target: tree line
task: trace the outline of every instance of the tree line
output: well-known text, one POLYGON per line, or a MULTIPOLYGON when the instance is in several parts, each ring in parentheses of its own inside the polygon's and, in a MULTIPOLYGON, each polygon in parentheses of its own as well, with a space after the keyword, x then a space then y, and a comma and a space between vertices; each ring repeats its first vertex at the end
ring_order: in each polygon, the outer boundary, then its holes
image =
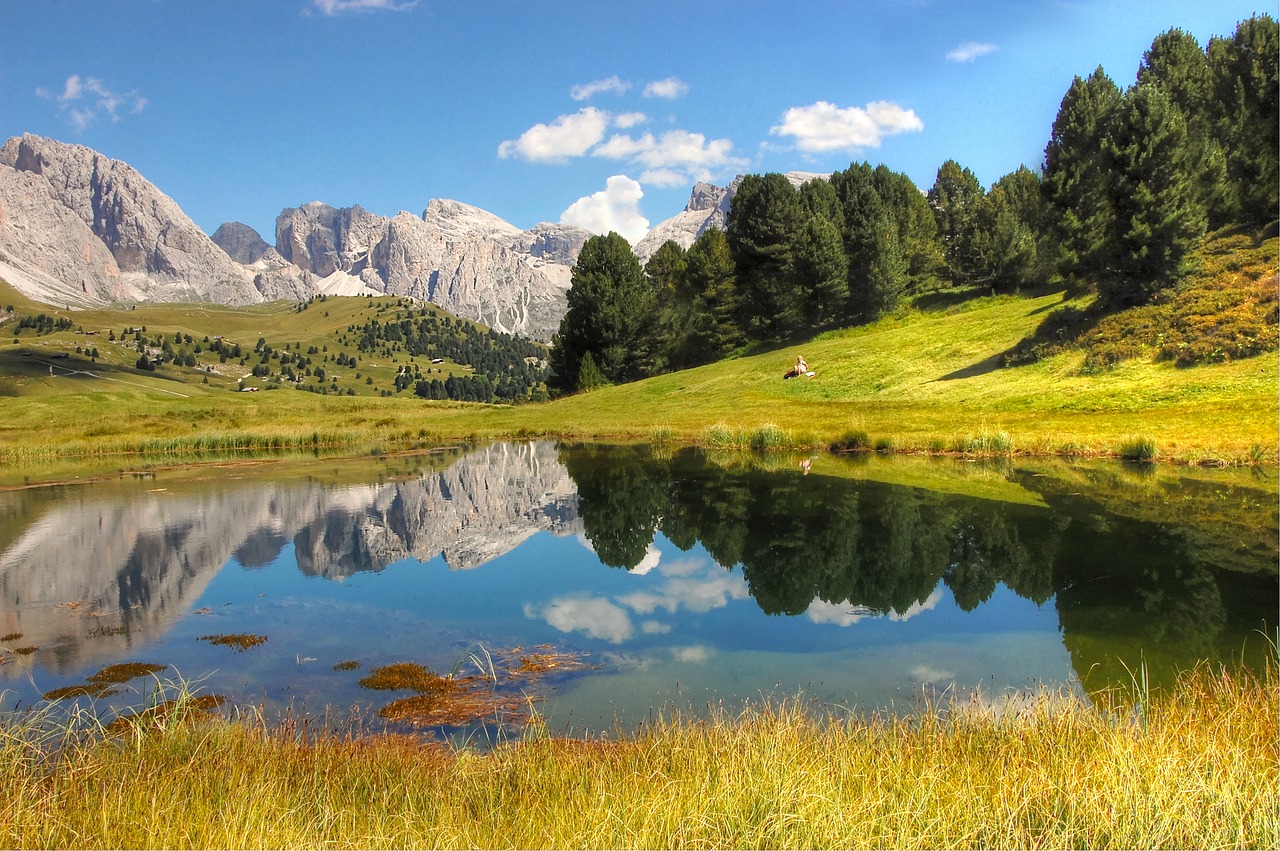
POLYGON ((903 174, 865 163, 795 186, 784 174, 746 175, 733 193, 725 230, 704 230, 687 250, 669 240, 642 267, 624 238, 615 233, 588 239, 574 267, 566 314, 553 341, 550 386, 564 394, 713 362, 753 345, 776 345, 834 328, 869 322, 894 311, 907 299, 947 286, 1006 292, 1054 280, 1096 286, 1106 308, 1144 304, 1185 275, 1189 255, 1208 231, 1229 225, 1264 226, 1276 220, 1280 31, 1274 18, 1261 14, 1240 23, 1232 37, 1214 37, 1203 49, 1191 34, 1173 28, 1157 37, 1141 61, 1135 82, 1123 92, 1100 67, 1087 78, 1075 77, 1061 102, 1039 172, 1022 166, 984 190, 974 174, 953 159, 943 163, 926 193, 903 174))

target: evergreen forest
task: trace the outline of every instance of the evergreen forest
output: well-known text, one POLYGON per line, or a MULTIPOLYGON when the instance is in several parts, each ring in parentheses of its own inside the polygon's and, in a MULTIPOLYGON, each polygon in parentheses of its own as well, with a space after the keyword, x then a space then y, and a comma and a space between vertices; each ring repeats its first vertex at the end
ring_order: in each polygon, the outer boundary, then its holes
POLYGON ((1102 68, 1071 81, 1062 100, 1038 171, 1021 166, 985 189, 970 170, 952 159, 939 166, 934 184, 925 191, 904 174, 864 163, 797 186, 782 174, 746 175, 735 188, 725 229, 706 228, 687 249, 669 240, 641 266, 625 239, 614 232, 588 240, 574 268, 567 312, 553 341, 549 384, 556 393, 572 393, 687 368, 812 337, 822 331, 872 322, 925 295, 952 298, 1052 286, 1097 293, 1085 316, 1053 320, 1056 333, 1087 326, 1115 311, 1156 303, 1190 273, 1193 253, 1209 233, 1234 228, 1259 240, 1274 230, 1280 197, 1277 180, 1280 27, 1270 15, 1243 20, 1230 37, 1215 37, 1204 47, 1180 28, 1159 35, 1141 59, 1135 81, 1123 91, 1102 68))

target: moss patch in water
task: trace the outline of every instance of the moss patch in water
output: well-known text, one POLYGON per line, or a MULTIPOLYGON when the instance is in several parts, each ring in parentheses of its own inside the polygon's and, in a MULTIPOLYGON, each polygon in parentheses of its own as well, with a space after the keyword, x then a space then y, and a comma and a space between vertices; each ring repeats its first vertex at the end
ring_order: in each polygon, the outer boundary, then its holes
POLYGON ((333 671, 346 671, 359 669, 361 666, 361 662, 354 660, 345 660, 333 665, 333 671))
POLYGON ((212 644, 222 646, 231 646, 238 652, 242 652, 252 647, 262 644, 267 641, 267 636, 244 633, 240 634, 219 634, 200 636, 197 640, 206 641, 212 644))
POLYGON ((527 708, 519 696, 466 687, 442 694, 419 695, 395 700, 378 710, 378 716, 386 720, 399 722, 418 727, 460 726, 485 718, 502 714, 514 719, 522 717, 527 708))
POLYGON ((13 632, 0 637, 0 642, 9 642, 16 641, 22 638, 23 633, 19 632, 13 632))
POLYGON ((167 665, 148 663, 129 662, 108 666, 87 678, 88 682, 95 683, 123 683, 136 678, 159 672, 167 668, 167 665))
POLYGON ((16 648, 11 652, 17 655, 29 655, 34 653, 38 650, 38 646, 33 645, 16 648))
POLYGON ((457 682, 449 678, 443 677, 432 672, 426 667, 412 662, 399 662, 373 669, 370 674, 359 680, 359 685, 365 688, 376 690, 408 690, 424 694, 438 694, 457 688, 457 682))
POLYGON ((83 696, 97 698, 110 696, 117 693, 116 689, 112 688, 110 683, 98 682, 62 687, 45 692, 42 696, 43 699, 52 701, 83 696))
POLYGON ((519 664, 512 668, 510 674, 514 676, 525 674, 545 674, 585 669, 589 667, 582 659, 587 654, 558 651, 546 651, 519 655, 519 664))

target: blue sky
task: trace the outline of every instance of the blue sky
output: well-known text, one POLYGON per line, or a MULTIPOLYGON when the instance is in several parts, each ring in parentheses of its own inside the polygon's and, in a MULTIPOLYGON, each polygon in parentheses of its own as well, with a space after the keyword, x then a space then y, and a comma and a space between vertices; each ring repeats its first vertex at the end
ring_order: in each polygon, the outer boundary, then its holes
POLYGON ((863 160, 904 172, 927 190, 944 160, 956 159, 987 185, 1023 164, 1038 168, 1061 97, 1073 78, 1101 65, 1121 87, 1132 83, 1143 52, 1158 33, 1177 26, 1205 43, 1258 11, 1276 15, 1275 2, 1082 0, 770 2, 751 0, 569 0, 538 3, 495 0, 0 0, 0 138, 28 132, 86 146, 131 164, 179 204, 208 233, 228 219, 246 222, 272 241, 279 210, 316 200, 390 216, 403 209, 420 215, 430 198, 452 198, 487 209, 524 229, 540 221, 572 221, 599 232, 615 229, 632 239, 683 208, 695 179, 725 184, 736 174, 791 170, 830 172, 863 160))

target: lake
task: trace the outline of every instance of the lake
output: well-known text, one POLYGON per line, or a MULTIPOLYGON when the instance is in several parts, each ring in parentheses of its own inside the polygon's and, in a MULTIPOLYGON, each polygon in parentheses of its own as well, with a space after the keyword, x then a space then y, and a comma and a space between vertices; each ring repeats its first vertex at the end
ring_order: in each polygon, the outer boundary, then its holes
POLYGON ((989 462, 904 457, 716 453, 698 449, 533 442, 450 448, 422 454, 356 459, 246 463, 121 473, 82 483, 0 491, 0 682, 5 710, 32 705, 56 689, 79 688, 106 666, 132 661, 167 667, 73 700, 106 715, 147 704, 157 684, 180 680, 273 719, 286 712, 374 729, 408 729, 485 741, 520 731, 534 711, 554 734, 585 734, 633 728, 662 712, 689 712, 797 696, 829 711, 894 711, 940 695, 996 695, 1038 687, 1093 693, 1144 678, 1157 687, 1199 661, 1258 666, 1276 635, 1278 584, 1276 471, 1214 470, 1023 459, 989 462), (434 686, 380 690, 368 687, 379 668, 405 661, 454 678, 462 706, 442 715, 434 686), (215 642, 230 636, 255 637, 243 647, 215 642))

